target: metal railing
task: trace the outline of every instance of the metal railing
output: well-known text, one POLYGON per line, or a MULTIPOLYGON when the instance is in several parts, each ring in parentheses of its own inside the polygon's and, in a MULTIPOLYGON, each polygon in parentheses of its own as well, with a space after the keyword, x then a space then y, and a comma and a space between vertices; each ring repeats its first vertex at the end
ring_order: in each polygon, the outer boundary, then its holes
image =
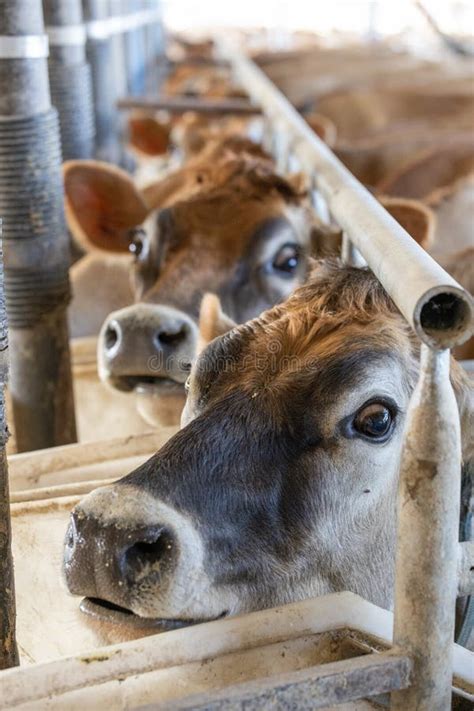
POLYGON ((284 167, 296 157, 302 169, 310 175, 315 188, 324 199, 330 214, 344 231, 346 255, 358 250, 422 342, 419 380, 409 406, 400 475, 395 603, 394 654, 406 654, 414 664, 411 685, 392 693, 393 710, 445 711, 451 704, 452 664, 456 596, 474 592, 472 576, 472 544, 458 543, 461 472, 460 418, 450 379, 450 348, 464 342, 473 332, 474 303, 471 297, 426 253, 342 164, 264 73, 232 44, 217 39, 218 55, 231 64, 237 81, 264 113, 270 135, 269 143, 276 147, 278 165, 284 167))

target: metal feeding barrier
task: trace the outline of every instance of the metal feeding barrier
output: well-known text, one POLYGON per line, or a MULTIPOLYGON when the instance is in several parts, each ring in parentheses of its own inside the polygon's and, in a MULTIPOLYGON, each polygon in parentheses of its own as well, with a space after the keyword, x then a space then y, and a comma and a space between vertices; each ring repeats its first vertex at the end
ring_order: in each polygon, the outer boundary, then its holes
MULTIPOLYGON (((456 596, 473 594, 474 543, 458 543, 460 507, 461 457, 459 413, 450 380, 450 348, 464 342, 473 331, 474 304, 472 298, 426 254, 339 161, 262 71, 230 43, 217 41, 219 55, 230 64, 237 79, 255 105, 240 104, 241 113, 263 112, 280 169, 295 161, 311 176, 319 203, 345 232, 345 257, 355 260, 360 253, 421 340, 420 377, 409 407, 401 469, 396 570, 394 646, 389 651, 348 660, 337 671, 324 665, 284 677, 229 688, 193 708, 229 709, 260 708, 267 702, 301 708, 320 708, 325 702, 338 703, 342 683, 346 701, 371 697, 376 687, 392 693, 392 710, 444 711, 451 706, 452 664, 456 596)), ((0 213, 4 219, 6 300, 11 330, 12 394, 24 408, 17 411, 35 434, 44 420, 46 432, 35 446, 60 443, 57 413, 61 413, 62 432, 73 424, 65 307, 67 300, 67 265, 59 170, 60 157, 57 118, 50 104, 46 63, 48 44, 42 22, 40 0, 2 0, 0 23, 0 213), (31 196, 41 219, 31 222, 31 196), (25 172, 25 164, 36 169, 25 172)), ((85 45, 91 67, 98 155, 119 159, 116 71, 125 70, 127 92, 134 94, 144 88, 144 67, 151 66, 161 50, 157 3, 133 2, 133 14, 120 14, 130 3, 83 0, 84 31, 77 29, 83 22, 60 12, 69 2, 45 2, 55 19, 50 19, 50 41, 56 47, 85 45), (118 35, 129 35, 124 48, 112 45, 118 35)), ((11 565, 7 475, 4 450, 6 438, 2 394, 0 390, 0 668, 18 662, 14 638, 14 596, 11 565)), ((5 380, 4 358, 6 339, 0 275, 0 388, 5 380)), ((87 669, 80 663, 81 674, 99 673, 93 663, 87 669)), ((187 104, 176 102, 166 108, 182 112, 187 104)), ((83 52, 78 52, 80 66, 85 67, 83 52)), ((120 665, 120 656, 110 664, 120 665)))
MULTIPOLYGON (((474 300, 424 251, 342 164, 265 74, 232 44, 217 40, 219 56, 230 63, 237 81, 264 113, 276 147, 278 164, 285 168, 294 156, 325 201, 330 214, 343 230, 347 241, 357 249, 421 340, 421 356, 419 380, 409 406, 400 476, 393 655, 405 655, 413 665, 410 685, 404 690, 393 688, 391 709, 395 710, 446 711, 451 704, 452 663, 456 596, 473 592, 474 543, 458 543, 461 478, 461 450, 459 413, 450 380, 450 348, 465 342, 474 330, 474 300)), ((368 682, 358 690, 358 698, 371 694, 368 682)))

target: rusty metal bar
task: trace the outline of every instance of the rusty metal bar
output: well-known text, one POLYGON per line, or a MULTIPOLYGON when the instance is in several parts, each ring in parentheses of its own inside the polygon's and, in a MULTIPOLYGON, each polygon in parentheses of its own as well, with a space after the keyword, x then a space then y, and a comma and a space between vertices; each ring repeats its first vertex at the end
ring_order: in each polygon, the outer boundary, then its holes
MULTIPOLYGON (((3 241, 5 260, 5 290, 10 332, 11 372, 10 385, 16 438, 19 452, 70 443, 76 439, 72 384, 66 311, 69 298, 68 268, 70 261, 69 243, 63 210, 62 180, 60 171, 61 155, 57 112, 51 107, 46 56, 33 58, 26 52, 22 57, 16 52, 11 59, 5 52, 0 60, 0 147, 2 168, 0 172, 0 216, 3 220, 3 241)), ((26 34, 38 37, 45 36, 41 0, 3 0, 0 16, 0 39, 7 36, 11 43, 21 39, 26 34)))
POLYGON ((450 348, 467 340, 473 332, 474 303, 472 298, 426 253, 344 166, 331 151, 314 133, 304 119, 260 69, 229 42, 216 39, 219 55, 231 63, 237 79, 254 101, 260 105, 270 122, 283 126, 294 152, 304 168, 314 179, 318 189, 326 200, 331 214, 358 250, 423 342, 434 348, 450 348))
POLYGON ((224 114, 251 115, 260 114, 260 109, 247 101, 239 99, 217 100, 202 99, 182 97, 171 97, 163 96, 161 97, 126 97, 118 101, 117 105, 119 109, 134 109, 165 110, 171 113, 183 113, 187 111, 194 111, 199 113, 214 114, 224 114))
POLYGON ((19 665, 19 659, 15 636, 15 621, 16 615, 13 564, 11 546, 10 503, 9 494, 9 481, 6 451, 6 445, 8 438, 5 409, 5 387, 8 377, 8 352, 7 321, 4 292, 3 265, 3 253, 0 246, 0 670, 19 665))
MULTIPOLYGON (((260 679, 231 686, 219 691, 206 692, 177 701, 167 701, 166 708, 170 711, 240 711, 244 709, 251 711, 268 708, 292 708, 304 711, 327 708, 333 705, 383 693, 396 689, 403 689, 409 685, 412 665, 408 657, 385 652, 377 655, 367 655, 351 659, 334 662, 272 677, 260 679)), ((137 711, 150 711, 161 707, 154 704, 139 707, 137 711)))

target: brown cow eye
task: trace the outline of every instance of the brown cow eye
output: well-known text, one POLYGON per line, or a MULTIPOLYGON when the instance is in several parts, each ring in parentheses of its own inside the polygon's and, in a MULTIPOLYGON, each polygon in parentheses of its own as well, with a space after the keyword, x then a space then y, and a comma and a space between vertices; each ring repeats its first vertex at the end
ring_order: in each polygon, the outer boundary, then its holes
POLYGON ((279 251, 275 257, 272 264, 273 268, 277 271, 287 275, 294 273, 298 266, 300 261, 300 251, 298 245, 290 244, 285 244, 279 251))
POLYGON ((144 255, 146 251, 146 231, 140 228, 139 229, 133 230, 130 235, 129 251, 137 259, 144 255))
POLYGON ((381 403, 372 403, 362 408, 356 416, 353 423, 355 431, 369 438, 376 440, 381 440, 385 438, 392 429, 393 419, 393 415, 389 408, 381 403))

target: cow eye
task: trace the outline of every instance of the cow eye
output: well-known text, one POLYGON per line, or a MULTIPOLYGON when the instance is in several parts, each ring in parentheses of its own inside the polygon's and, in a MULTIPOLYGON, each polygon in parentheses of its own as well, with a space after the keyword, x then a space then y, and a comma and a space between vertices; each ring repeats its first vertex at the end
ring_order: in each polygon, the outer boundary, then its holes
POLYGON ((272 265, 274 270, 286 275, 290 275, 295 272, 299 264, 301 255, 299 246, 295 244, 285 244, 278 252, 273 261, 272 265))
POLYGON ((354 431, 366 437, 376 441, 385 441, 393 426, 394 418, 390 409, 382 403, 372 403, 363 407, 356 415, 353 422, 354 431))
POLYGON ((135 259, 143 258, 147 251, 147 241, 146 232, 141 227, 132 231, 130 235, 130 239, 129 248, 130 253, 134 255, 135 259))

